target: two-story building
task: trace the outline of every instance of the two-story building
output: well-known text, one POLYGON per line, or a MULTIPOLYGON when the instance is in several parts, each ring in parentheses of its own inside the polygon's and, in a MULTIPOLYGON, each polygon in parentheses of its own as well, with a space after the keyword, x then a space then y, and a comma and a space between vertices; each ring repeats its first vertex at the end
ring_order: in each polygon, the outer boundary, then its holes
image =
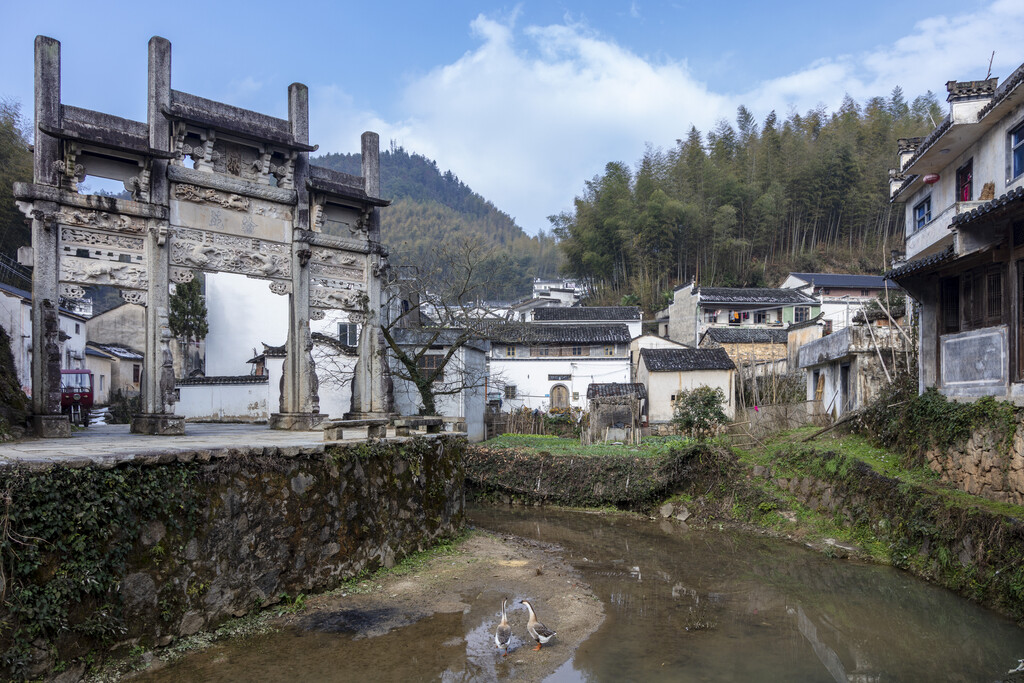
POLYGON ((823 320, 829 329, 837 331, 849 325, 854 315, 871 302, 886 294, 892 295, 903 294, 896 283, 878 275, 833 274, 823 273, 790 273, 780 287, 790 289, 799 289, 820 301, 823 320))
POLYGON ((672 340, 695 347, 699 345, 703 334, 711 327, 782 329, 790 324, 807 321, 820 314, 820 303, 814 298, 796 289, 703 287, 691 283, 677 288, 674 292, 673 302, 667 310, 668 315, 667 336, 672 340))
POLYGON ((521 323, 496 327, 492 330, 489 356, 490 372, 489 392, 499 392, 503 411, 508 412, 524 407, 542 410, 586 407, 588 387, 594 383, 628 383, 630 379, 630 344, 632 337, 626 324, 561 324, 521 323))
POLYGON ((998 79, 947 83, 949 114, 926 138, 899 140, 899 168, 890 172, 891 200, 906 205, 906 260, 886 275, 904 288, 919 305, 919 388, 936 387, 944 394, 955 397, 996 396, 1024 404, 1024 338, 1021 313, 1024 296, 1024 87, 1024 64, 997 87, 998 79))
POLYGON ((642 332, 642 315, 639 306, 576 306, 572 307, 548 307, 535 309, 532 314, 532 321, 537 323, 574 326, 583 325, 602 325, 625 324, 629 331, 631 339, 640 336, 642 332))

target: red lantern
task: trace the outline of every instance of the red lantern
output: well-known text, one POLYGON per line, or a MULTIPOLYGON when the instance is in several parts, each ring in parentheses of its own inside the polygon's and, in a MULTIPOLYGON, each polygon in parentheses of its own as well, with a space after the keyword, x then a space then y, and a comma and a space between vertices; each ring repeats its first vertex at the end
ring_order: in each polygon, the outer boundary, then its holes
POLYGON ((932 173, 933 174, 926 174, 923 178, 923 182, 930 185, 935 183, 940 180, 940 175, 932 173))

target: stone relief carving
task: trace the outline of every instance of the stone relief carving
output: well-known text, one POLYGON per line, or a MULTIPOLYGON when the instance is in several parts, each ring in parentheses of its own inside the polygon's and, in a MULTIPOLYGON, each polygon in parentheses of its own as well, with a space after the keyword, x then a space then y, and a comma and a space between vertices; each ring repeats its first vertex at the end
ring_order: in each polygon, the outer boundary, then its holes
POLYGON ((138 176, 134 176, 125 180, 123 184, 126 191, 130 193, 133 201, 140 202, 150 202, 150 171, 147 169, 142 169, 138 176))
POLYGON ((186 268, 170 267, 169 270, 169 278, 173 283, 184 284, 192 281, 195 275, 194 271, 186 268))
POLYGON ((139 264, 64 256, 60 260, 59 280, 66 283, 110 285, 131 289, 147 289, 149 282, 145 267, 139 264))
POLYGON ((66 298, 75 300, 84 298, 85 294, 85 289, 77 285, 61 284, 60 289, 60 295, 66 298))
POLYGON ((355 311, 362 311, 365 305, 366 295, 361 289, 350 286, 332 286, 315 278, 311 280, 309 299, 310 306, 329 309, 337 309, 355 311))
POLYGON ((346 282, 361 283, 365 282, 364 256, 334 249, 319 247, 312 247, 310 273, 325 280, 337 280, 346 282))
POLYGON ((261 240, 188 229, 175 229, 171 243, 170 261, 172 265, 203 270, 233 272, 260 277, 288 278, 291 273, 290 249, 288 245, 261 240))
POLYGON ((55 217, 58 222, 66 225, 111 230, 121 232, 141 233, 147 228, 145 219, 121 214, 73 208, 62 207, 55 217))
POLYGON ((324 319, 326 315, 323 310, 312 310, 309 314, 310 320, 320 320, 324 319))
POLYGON ((237 194, 233 194, 189 184, 175 184, 175 198, 184 201, 214 205, 233 210, 245 212, 249 210, 250 204, 250 199, 237 194))
POLYGON ((124 235, 115 235, 87 230, 65 227, 60 230, 60 238, 62 243, 101 247, 138 252, 142 252, 145 244, 143 238, 124 235))
POLYGON ((286 295, 291 293, 292 288, 290 283, 279 281, 270 282, 269 288, 271 292, 280 295, 286 295))
POLYGON ((123 290, 119 292, 121 297, 126 303, 146 305, 147 301, 147 294, 146 292, 131 290, 123 290))

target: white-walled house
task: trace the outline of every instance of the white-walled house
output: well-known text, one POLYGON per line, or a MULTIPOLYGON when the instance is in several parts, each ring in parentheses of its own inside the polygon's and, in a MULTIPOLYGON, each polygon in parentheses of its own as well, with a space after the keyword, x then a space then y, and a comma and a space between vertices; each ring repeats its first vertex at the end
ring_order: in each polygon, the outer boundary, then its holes
MULTIPOLYGON (((486 406, 485 395, 489 381, 487 363, 488 342, 484 340, 470 340, 456 349, 445 367, 443 375, 435 384, 435 405, 437 414, 461 424, 471 442, 483 441, 486 436, 484 417, 486 406)), ((419 367, 423 370, 434 370, 456 342, 460 331, 450 330, 393 328, 391 332, 399 346, 413 353, 424 350, 419 359, 419 367)), ((419 415, 423 407, 422 397, 413 383, 400 377, 402 370, 393 354, 389 359, 393 387, 394 409, 401 416, 419 415)))
POLYGON ((1024 64, 997 86, 998 79, 947 82, 949 113, 926 138, 900 139, 897 169, 890 171, 891 201, 904 204, 906 220, 906 261, 888 273, 919 305, 919 391, 934 387, 947 396, 967 398, 993 396, 1024 404, 1024 253, 1024 64))
POLYGON ((780 287, 790 289, 799 289, 820 301, 822 318, 835 331, 842 329, 850 324, 855 313, 888 291, 890 295, 903 293, 896 283, 881 276, 867 275, 812 273, 795 273, 791 272, 780 287))
POLYGON ((674 403, 678 393, 702 386, 721 389, 726 399, 724 409, 729 420, 735 417, 735 393, 734 388, 736 367, 723 348, 701 349, 680 348, 676 349, 641 349, 636 382, 647 385, 648 421, 653 424, 670 422, 674 414, 674 403))
MULTIPOLYGON (((31 348, 32 330, 31 307, 32 296, 30 292, 5 284, 0 283, 0 324, 8 334, 11 340, 11 349, 19 382, 26 395, 31 394, 31 365, 32 357, 31 348)), ((61 307, 59 314, 61 369, 85 369, 86 318, 61 307)))
POLYGON ((601 325, 525 323, 494 328, 491 339, 490 358, 490 391, 499 393, 504 413, 523 407, 547 411, 553 408, 586 408, 588 386, 593 383, 628 383, 630 379, 629 344, 632 338, 627 325, 622 323, 601 325))

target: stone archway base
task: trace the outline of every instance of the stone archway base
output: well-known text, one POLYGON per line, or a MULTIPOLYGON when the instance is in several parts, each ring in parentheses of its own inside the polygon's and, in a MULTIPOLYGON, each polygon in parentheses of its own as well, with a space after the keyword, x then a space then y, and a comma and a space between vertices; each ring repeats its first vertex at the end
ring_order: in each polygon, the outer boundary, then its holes
POLYGON ((139 434, 169 436, 185 435, 185 417, 171 414, 140 414, 133 416, 129 431, 134 434, 139 434))

